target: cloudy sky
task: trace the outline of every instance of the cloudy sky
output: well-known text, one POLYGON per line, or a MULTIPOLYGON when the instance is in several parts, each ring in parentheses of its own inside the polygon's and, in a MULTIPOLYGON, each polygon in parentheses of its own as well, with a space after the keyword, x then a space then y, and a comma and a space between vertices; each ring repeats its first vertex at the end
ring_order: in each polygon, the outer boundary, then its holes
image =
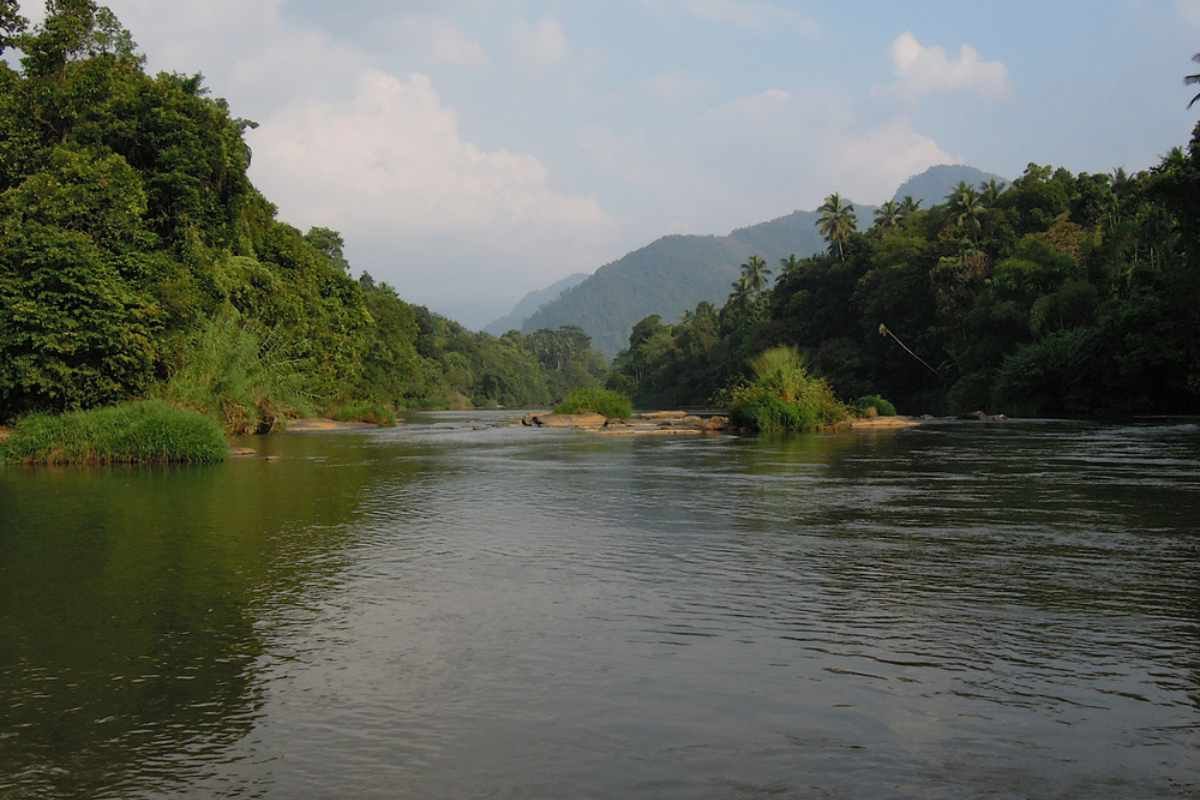
MULTIPOLYGON (((393 283, 403 295, 478 327, 506 311, 519 296, 571 272, 591 270, 664 233, 717 233, 815 205, 833 189, 867 204, 883 200, 908 176, 936 163, 962 162, 1013 177, 1032 159, 1090 171, 1143 167, 1184 139, 1194 123, 1180 79, 1200 45, 1200 0, 1000 0, 830 3, 774 0, 273 0, 109 0, 157 69, 204 73, 215 95, 228 98, 236 115, 255 119, 253 177, 289 222, 303 228, 319 223, 343 231, 353 265, 393 283)), ((25 12, 36 20, 41 2, 24 0, 25 12)))

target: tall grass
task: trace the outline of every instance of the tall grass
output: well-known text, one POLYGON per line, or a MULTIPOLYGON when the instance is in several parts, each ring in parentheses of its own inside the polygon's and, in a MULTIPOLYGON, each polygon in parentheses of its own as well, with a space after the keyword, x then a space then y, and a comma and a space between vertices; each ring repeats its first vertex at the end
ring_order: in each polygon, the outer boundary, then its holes
POLYGON ((808 373, 803 356, 793 347, 775 347, 764 352, 750 362, 754 378, 752 382, 734 387, 730 392, 730 417, 734 425, 766 433, 811 431, 840 422, 849 416, 849 409, 838 400, 827 382, 808 373))
POLYGON ((234 309, 227 308, 209 321, 185 343, 168 380, 156 392, 157 397, 174 405, 194 410, 217 420, 228 434, 265 433, 284 425, 285 416, 312 416, 314 412, 312 397, 306 390, 304 378, 291 361, 271 346, 269 336, 243 321, 234 309))
POLYGON ((598 387, 587 387, 574 390, 555 408, 555 413, 566 414, 596 413, 611 419, 624 419, 632 416, 632 403, 628 397, 618 392, 598 387))
POLYGON ((57 415, 35 414, 19 420, 9 438, 0 444, 0 455, 5 460, 32 464, 211 463, 223 461, 229 449, 220 427, 214 420, 197 413, 174 408, 160 401, 139 401, 92 410, 57 415))
POLYGON ((396 425, 397 419, 395 408, 385 403, 369 401, 343 403, 335 406, 327 412, 328 417, 337 421, 348 422, 363 422, 388 427, 396 425))
POLYGON ((884 417, 895 417, 897 413, 896 407, 888 400, 877 394, 860 397, 855 403, 855 409, 860 416, 869 417, 875 416, 884 417))

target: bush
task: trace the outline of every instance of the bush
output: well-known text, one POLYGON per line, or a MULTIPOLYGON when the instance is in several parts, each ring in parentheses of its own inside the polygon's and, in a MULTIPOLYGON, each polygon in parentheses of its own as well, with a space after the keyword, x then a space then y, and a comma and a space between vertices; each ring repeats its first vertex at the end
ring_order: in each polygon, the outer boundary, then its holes
POLYGON ((836 397, 826 381, 808 374, 801 354, 792 347, 776 347, 762 353, 750 363, 756 379, 751 383, 734 387, 729 393, 731 421, 738 426, 766 433, 790 431, 799 432, 810 431, 842 421, 849 415, 848 409, 836 397))
POLYGON ((346 422, 363 422, 388 427, 395 426, 397 422, 395 410, 391 406, 383 403, 366 401, 365 402, 347 403, 336 406, 327 415, 334 420, 346 422))
POLYGON ((305 389, 304 379, 293 363, 262 342, 264 338, 232 308, 226 308, 207 323, 187 342, 177 360, 178 364, 166 384, 155 390, 158 397, 173 404, 205 414, 217 420, 229 434, 266 433, 275 428, 285 416, 310 416, 314 413, 311 396, 305 389))
POLYGON ((623 419, 632 416, 632 402, 627 396, 612 390, 595 387, 574 390, 555 409, 555 413, 568 414, 596 413, 611 418, 623 419))
POLYGON ((896 416, 897 411, 894 405, 889 401, 877 394, 867 395, 858 399, 855 404, 855 408, 860 416, 868 417, 873 416, 889 417, 896 416))
POLYGON ((160 401, 139 401, 89 411, 73 412, 61 415, 37 414, 26 417, 18 422, 9 439, 0 446, 5 460, 34 464, 194 463, 211 463, 223 461, 229 451, 222 432, 214 420, 197 413, 174 408, 160 401))

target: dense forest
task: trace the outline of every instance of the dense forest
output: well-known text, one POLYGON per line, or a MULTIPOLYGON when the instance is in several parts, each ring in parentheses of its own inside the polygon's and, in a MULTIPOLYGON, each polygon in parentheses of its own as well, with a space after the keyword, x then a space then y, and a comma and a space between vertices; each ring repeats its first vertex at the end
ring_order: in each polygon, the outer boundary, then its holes
POLYGON ((364 274, 354 279, 337 232, 320 227, 303 232, 277 219, 276 209, 246 177, 252 155, 242 135, 256 123, 234 116, 225 102, 210 95, 200 75, 148 74, 131 35, 108 9, 90 0, 49 0, 45 22, 30 29, 13 0, 0 0, 0 54, 19 55, 19 68, 0 62, 0 423, 30 412, 81 409, 149 397, 210 414, 232 431, 268 429, 284 416, 305 413, 387 414, 394 408, 546 404, 574 387, 599 383, 606 366, 581 330, 571 327, 495 337, 474 332, 402 300, 395 289, 364 274))
POLYGON ((753 356, 778 345, 798 348, 811 370, 846 400, 880 392, 909 413, 990 410, 1012 414, 1080 415, 1196 412, 1200 405, 1200 132, 1198 125, 1188 148, 1174 148, 1154 168, 1138 173, 1084 174, 1033 164, 1012 184, 957 185, 943 202, 928 208, 913 200, 883 203, 868 230, 859 231, 854 208, 835 194, 822 206, 819 227, 828 244, 827 252, 808 258, 784 258, 777 266, 751 256, 722 308, 703 302, 671 324, 656 315, 640 320, 615 362, 609 386, 629 392, 643 405, 705 404, 724 400, 723 390, 749 377, 753 356))

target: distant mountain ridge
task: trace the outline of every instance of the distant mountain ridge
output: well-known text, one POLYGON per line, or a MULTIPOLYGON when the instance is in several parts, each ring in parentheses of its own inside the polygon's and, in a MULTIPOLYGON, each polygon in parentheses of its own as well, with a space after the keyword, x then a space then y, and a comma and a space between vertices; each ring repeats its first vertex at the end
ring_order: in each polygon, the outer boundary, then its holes
MULTIPOLYGON (((523 331, 577 324, 591 336, 595 347, 610 357, 627 346, 631 327, 650 314, 660 314, 664 320, 675 320, 704 300, 719 305, 727 298, 744 262, 752 255, 763 257, 774 271, 781 259, 793 254, 803 258, 823 251, 826 245, 816 228, 819 215, 817 211, 797 211, 776 219, 733 230, 727 236, 677 235, 665 236, 597 269, 595 273, 539 308, 524 321, 523 331)), ((993 176, 970 166, 935 167, 907 180, 897 192, 898 197, 909 195, 924 202, 924 208, 944 201, 945 195, 962 179, 976 186, 993 176)), ((872 225, 875 206, 854 204, 860 230, 872 225)))
POLYGON ((482 330, 498 337, 511 330, 521 330, 525 321, 544 305, 558 299, 562 294, 590 277, 588 273, 576 273, 566 277, 543 289, 531 291, 520 300, 509 313, 492 322, 482 330))

